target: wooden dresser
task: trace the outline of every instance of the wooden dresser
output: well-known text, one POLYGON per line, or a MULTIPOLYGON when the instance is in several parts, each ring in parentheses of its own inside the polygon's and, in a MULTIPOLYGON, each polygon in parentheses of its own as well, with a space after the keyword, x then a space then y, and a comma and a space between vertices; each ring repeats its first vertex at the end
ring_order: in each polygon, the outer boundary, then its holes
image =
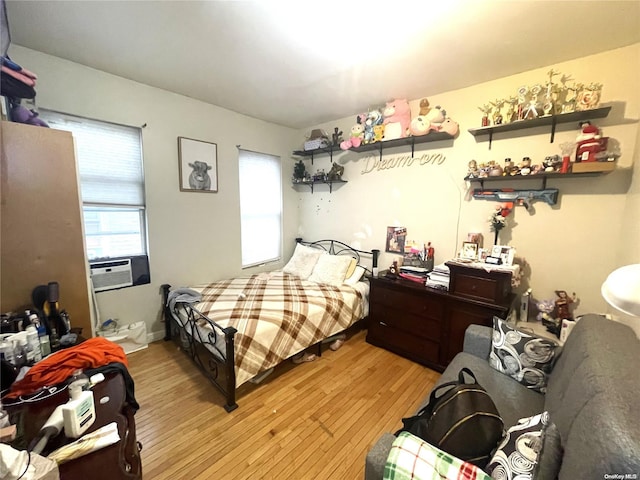
POLYGON ((464 282, 469 282, 470 295, 455 293, 429 288, 414 282, 401 279, 392 279, 385 277, 371 278, 369 325, 367 342, 391 351, 442 372, 458 352, 462 351, 465 330, 471 324, 492 325, 492 320, 494 315, 505 319, 508 315, 515 296, 508 291, 504 299, 496 301, 477 297, 477 291, 487 289, 487 284, 473 289, 474 282, 470 279, 465 277, 464 282))

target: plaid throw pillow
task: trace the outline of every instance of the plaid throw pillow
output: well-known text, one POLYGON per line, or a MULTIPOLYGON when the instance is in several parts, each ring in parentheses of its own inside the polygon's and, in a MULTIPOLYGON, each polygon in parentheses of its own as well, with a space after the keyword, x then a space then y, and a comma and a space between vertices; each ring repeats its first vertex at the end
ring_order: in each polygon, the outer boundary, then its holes
POLYGON ((472 465, 442 451, 419 438, 407 432, 401 432, 393 444, 385 465, 384 480, 492 480, 489 476, 476 466, 472 465))

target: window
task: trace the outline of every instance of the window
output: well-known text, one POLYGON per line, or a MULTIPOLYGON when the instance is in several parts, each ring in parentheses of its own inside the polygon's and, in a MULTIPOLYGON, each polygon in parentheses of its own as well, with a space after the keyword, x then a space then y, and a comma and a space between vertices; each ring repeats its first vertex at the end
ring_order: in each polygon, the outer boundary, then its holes
POLYGON ((141 130, 137 128, 87 119, 45 110, 41 110, 40 115, 51 127, 72 132, 75 141, 83 207, 83 213, 87 252, 90 260, 147 254, 146 243, 144 187, 141 140, 141 130))
POLYGON ((277 261, 281 258, 282 234, 282 195, 281 162, 280 157, 239 149, 239 164, 242 264, 243 268, 271 261, 277 261))

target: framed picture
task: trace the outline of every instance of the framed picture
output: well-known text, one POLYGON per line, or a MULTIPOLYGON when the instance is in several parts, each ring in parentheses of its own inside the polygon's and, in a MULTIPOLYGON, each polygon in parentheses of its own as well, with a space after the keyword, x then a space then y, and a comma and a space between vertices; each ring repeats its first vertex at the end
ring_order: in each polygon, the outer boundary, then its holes
POLYGON ((201 192, 216 193, 218 189, 217 164, 217 144, 213 143, 196 140, 184 137, 178 137, 179 167, 179 173, 180 191, 191 192, 201 192))
POLYGON ((507 246, 498 245, 494 245, 491 252, 492 257, 500 258, 502 260, 502 264, 509 266, 513 265, 513 262, 515 254, 515 248, 507 246))
POLYGON ((387 227, 386 252, 393 253, 404 254, 404 250, 407 231, 405 227, 387 227))
POLYGON ((478 253, 478 244, 473 242, 463 242, 463 245, 461 253, 462 258, 474 260, 477 259, 478 253))

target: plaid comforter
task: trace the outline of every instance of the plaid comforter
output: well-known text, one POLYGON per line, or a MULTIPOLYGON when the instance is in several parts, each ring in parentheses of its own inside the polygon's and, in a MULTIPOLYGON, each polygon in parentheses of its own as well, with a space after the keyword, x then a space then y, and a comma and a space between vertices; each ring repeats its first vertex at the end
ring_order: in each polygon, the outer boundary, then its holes
POLYGON ((347 328, 356 321, 364 317, 364 297, 358 290, 345 284, 339 287, 300 280, 298 277, 278 271, 231 279, 190 288, 202 294, 202 301, 196 305, 197 310, 222 327, 233 326, 238 332, 235 337, 236 387, 240 386, 251 378, 312 345, 347 328))

